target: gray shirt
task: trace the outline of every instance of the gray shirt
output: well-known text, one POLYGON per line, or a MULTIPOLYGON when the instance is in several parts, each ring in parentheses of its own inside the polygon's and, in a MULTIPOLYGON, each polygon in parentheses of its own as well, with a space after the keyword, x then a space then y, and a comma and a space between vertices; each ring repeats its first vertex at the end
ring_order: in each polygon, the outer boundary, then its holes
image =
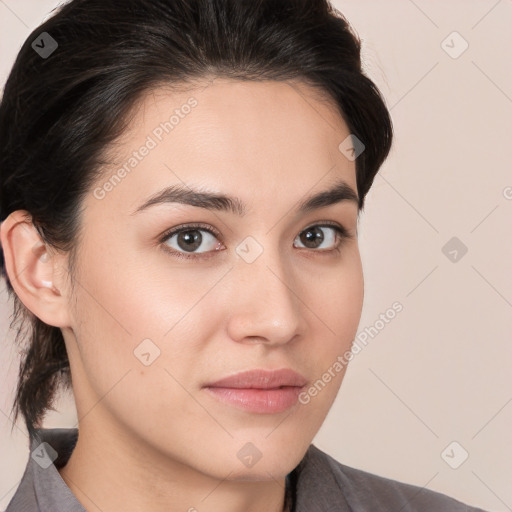
MULTIPOLYGON (((481 509, 468 506, 454 499, 439 493, 416 486, 396 481, 343 465, 311 444, 301 462, 287 477, 287 488, 293 504, 293 512, 364 512, 485 512, 481 509)), ((29 459, 21 481, 5 512, 87 512, 66 484, 56 469, 66 464, 75 446, 78 436, 78 428, 55 428, 53 429, 38 429, 38 438, 34 439, 31 446, 29 459)))

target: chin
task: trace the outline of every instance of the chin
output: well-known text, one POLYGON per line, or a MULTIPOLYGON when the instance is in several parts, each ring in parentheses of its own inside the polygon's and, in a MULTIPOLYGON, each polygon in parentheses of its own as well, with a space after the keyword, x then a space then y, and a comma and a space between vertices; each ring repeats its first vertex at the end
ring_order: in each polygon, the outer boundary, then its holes
POLYGON ((304 444, 296 441, 292 441, 278 446, 268 446, 263 448, 259 459, 255 461, 248 460, 247 463, 252 465, 248 467, 244 467, 245 463, 243 455, 239 457, 241 460, 241 464, 237 464, 230 477, 230 479, 245 481, 265 481, 283 478, 295 468, 300 462, 306 453, 309 443, 304 444))
POLYGON ((258 450, 250 442, 243 444, 236 443, 232 446, 227 446, 216 454, 211 450, 210 455, 206 461, 203 456, 198 454, 199 458, 194 461, 189 460, 189 464, 204 473, 216 478, 242 482, 261 482, 275 480, 281 480, 297 466, 303 458, 309 444, 290 440, 286 445, 269 443, 264 447, 260 442, 258 450))
POLYGON ((282 465, 284 464, 276 465, 260 465, 262 461, 252 468, 242 468, 238 467, 232 471, 227 480, 243 482, 259 482, 284 479, 288 473, 292 471, 296 465, 282 465))

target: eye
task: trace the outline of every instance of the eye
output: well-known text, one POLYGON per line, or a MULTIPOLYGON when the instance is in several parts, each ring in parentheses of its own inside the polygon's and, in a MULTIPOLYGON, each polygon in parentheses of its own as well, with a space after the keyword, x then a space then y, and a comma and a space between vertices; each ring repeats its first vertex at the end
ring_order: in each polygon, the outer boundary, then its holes
MULTIPOLYGON (((179 258, 208 258, 212 255, 202 255, 221 250, 222 244, 218 239, 221 235, 210 226, 202 224, 188 224, 169 229, 160 239, 160 243, 164 245, 164 250, 179 258), (198 250, 202 246, 204 250, 198 250)), ((353 236, 343 227, 336 223, 325 222, 311 226, 301 232, 297 238, 307 249, 322 249, 314 252, 325 253, 330 253, 338 251, 343 241, 353 236), (322 244, 328 246, 322 248, 322 244)))
POLYGON ((167 250, 175 256, 185 258, 195 258, 194 254, 200 254, 220 250, 221 242, 215 241, 219 234, 210 227, 205 227, 201 224, 191 224, 174 228, 165 233, 160 241, 169 248, 167 250), (201 246, 205 247, 203 251, 197 251, 201 246))
POLYGON ((325 251, 323 250, 317 252, 329 252, 338 250, 343 240, 351 237, 345 228, 337 224, 325 223, 311 226, 299 234, 297 238, 306 248, 313 249, 321 248, 321 245, 325 242, 327 248, 324 247, 325 251), (324 234, 326 229, 331 231, 324 234))

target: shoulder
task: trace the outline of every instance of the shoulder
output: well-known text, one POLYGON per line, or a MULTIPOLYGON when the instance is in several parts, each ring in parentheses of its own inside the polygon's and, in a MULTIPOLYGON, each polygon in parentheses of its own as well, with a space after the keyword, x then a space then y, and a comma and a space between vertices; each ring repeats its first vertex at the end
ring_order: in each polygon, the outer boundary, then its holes
POLYGON ((438 512, 486 512, 481 509, 472 507, 446 495, 414 485, 397 481, 342 464, 311 444, 304 458, 296 469, 296 512, 356 510, 382 511, 395 510, 405 512, 425 512, 434 510, 438 512))
POLYGON ((33 475, 30 463, 27 463, 23 475, 16 491, 4 512, 31 511, 39 511, 39 507, 37 505, 37 499, 34 486, 33 475))
POLYGON ((69 429, 56 428, 52 429, 36 429, 37 435, 32 439, 27 463, 22 478, 18 487, 4 512, 36 512, 42 510, 56 512, 62 511, 71 512, 85 512, 85 510, 68 487, 58 472, 58 468, 66 464, 78 438, 78 429, 74 428, 69 429))

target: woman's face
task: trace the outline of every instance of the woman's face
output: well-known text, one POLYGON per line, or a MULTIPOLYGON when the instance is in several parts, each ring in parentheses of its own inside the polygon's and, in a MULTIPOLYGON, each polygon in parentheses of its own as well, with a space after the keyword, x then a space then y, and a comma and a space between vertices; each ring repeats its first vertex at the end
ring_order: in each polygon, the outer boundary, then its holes
POLYGON ((310 197, 344 184, 356 192, 355 162, 338 148, 350 133, 335 107, 305 85, 274 82, 242 82, 217 79, 201 88, 178 93, 160 89, 146 95, 123 137, 115 147, 115 159, 85 198, 74 295, 68 299, 73 324, 63 330, 69 354, 80 428, 103 444, 102 453, 118 452, 121 446, 143 462, 151 455, 153 464, 180 464, 215 477, 244 480, 282 478, 300 461, 334 401, 344 373, 336 363, 350 347, 358 326, 363 300, 363 276, 357 238, 358 204, 346 194, 337 194, 334 201, 318 200, 307 209, 300 208, 310 197), (304 388, 272 389, 234 390, 230 385, 213 390, 206 386, 226 377, 253 369, 271 370, 290 369, 304 377, 304 388), (150 201, 170 186, 182 191, 170 201, 150 201), (236 198, 233 203, 221 199, 203 203, 193 191, 236 198), (165 235, 172 228, 190 226, 180 233, 165 235), (337 233, 336 225, 346 230, 346 238, 337 233), (182 201, 183 197, 195 201, 195 206, 182 201))

